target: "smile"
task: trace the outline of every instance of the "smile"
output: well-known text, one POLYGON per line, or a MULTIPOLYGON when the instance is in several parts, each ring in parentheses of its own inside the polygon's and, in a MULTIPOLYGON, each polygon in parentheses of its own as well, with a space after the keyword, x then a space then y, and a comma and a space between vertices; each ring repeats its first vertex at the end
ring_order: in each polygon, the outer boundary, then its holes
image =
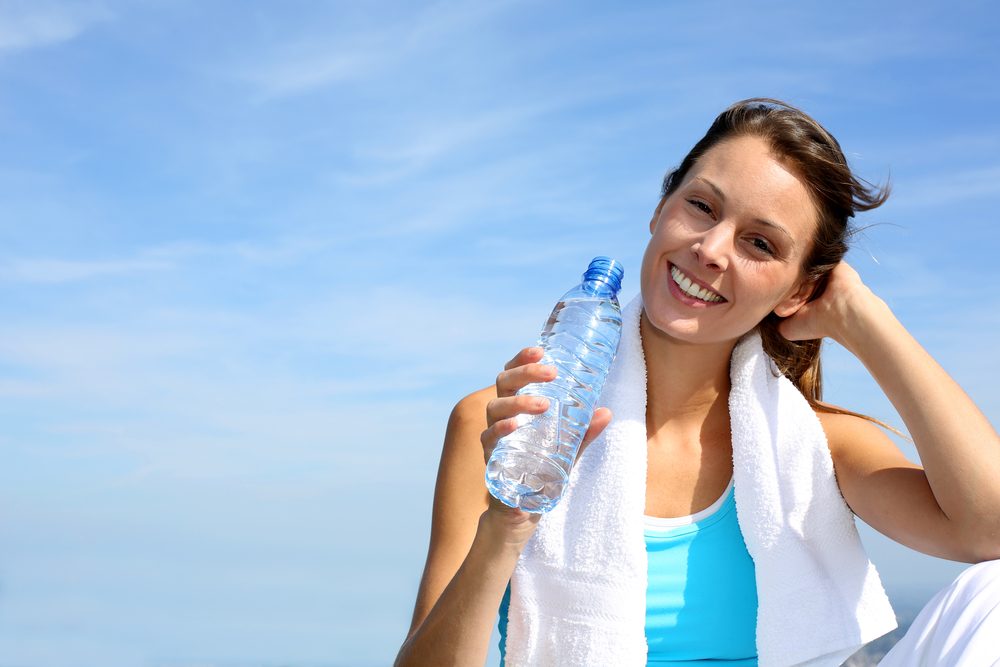
POLYGON ((720 295, 713 291, 699 285, 693 281, 679 269, 675 265, 671 264, 671 277, 680 290, 692 297, 708 303, 713 303, 722 302, 726 300, 720 295))

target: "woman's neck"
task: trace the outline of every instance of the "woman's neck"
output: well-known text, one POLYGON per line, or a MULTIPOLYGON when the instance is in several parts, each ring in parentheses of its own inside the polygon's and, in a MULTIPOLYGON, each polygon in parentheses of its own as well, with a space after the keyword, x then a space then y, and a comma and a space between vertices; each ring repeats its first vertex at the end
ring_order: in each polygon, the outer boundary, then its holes
POLYGON ((676 340, 658 331, 651 325, 643 312, 640 318, 640 330, 647 371, 647 431, 651 437, 664 432, 675 434, 727 431, 729 427, 728 398, 730 383, 730 360, 735 341, 712 344, 691 344, 676 340))

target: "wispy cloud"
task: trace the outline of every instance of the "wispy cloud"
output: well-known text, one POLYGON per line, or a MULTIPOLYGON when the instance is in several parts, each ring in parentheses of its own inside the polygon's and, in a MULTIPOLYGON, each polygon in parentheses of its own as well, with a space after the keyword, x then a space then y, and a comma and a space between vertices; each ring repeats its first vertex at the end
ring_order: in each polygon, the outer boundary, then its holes
POLYGON ((377 27, 318 36, 307 34, 271 54, 269 59, 246 65, 235 73, 235 78, 249 83, 256 89, 258 100, 263 101, 303 94, 338 84, 367 79, 398 63, 405 63, 420 52, 439 47, 445 38, 484 21, 513 3, 460 3, 440 2, 422 10, 414 17, 373 22, 377 27))
POLYGON ((6 0, 0 4, 0 53, 44 47, 68 41, 73 39, 97 23, 113 18, 112 13, 103 5, 92 3, 66 3, 48 2, 44 0, 6 0))
POLYGON ((259 89, 261 99, 265 100, 303 93, 318 88, 369 76, 384 62, 384 56, 359 50, 354 52, 326 53, 320 52, 296 58, 286 58, 267 64, 259 64, 245 78, 259 89))
POLYGON ((327 249, 336 243, 336 239, 328 236, 297 235, 267 238, 260 240, 240 240, 212 243, 201 241, 179 241, 145 247, 123 257, 100 259, 57 257, 28 257, 0 259, 0 283, 49 284, 77 283, 102 278, 125 278, 138 274, 173 270, 192 263, 240 262, 251 265, 271 265, 291 262, 307 255, 327 249))
MULTIPOLYGON (((780 49, 781 54, 795 53, 800 57, 814 59, 824 63, 838 63, 848 65, 867 65, 914 56, 929 57, 953 47, 956 40, 946 35, 936 35, 933 40, 904 25, 892 31, 874 30, 856 30, 840 32, 828 25, 814 26, 815 32, 807 38, 777 42, 773 40, 763 47, 767 49, 780 49)), ((780 23, 772 27, 780 30, 780 23)))
POLYGON ((1000 165, 974 169, 936 174, 898 184, 895 195, 899 205, 910 207, 923 207, 944 204, 960 199, 979 198, 994 198, 1000 195, 1000 165))
POLYGON ((101 277, 121 275, 150 271, 169 269, 172 265, 165 260, 147 259, 133 259, 94 261, 88 261, 57 259, 16 259, 0 264, 0 282, 45 283, 62 283, 77 282, 101 277))
POLYGON ((381 139, 379 143, 358 149, 357 156, 362 165, 361 170, 338 174, 343 183, 352 185, 381 184, 407 176, 440 159, 488 141, 496 141, 518 126, 546 112, 547 106, 537 105, 482 111, 471 116, 465 115, 448 119, 434 118, 416 118, 412 124, 389 129, 395 136, 381 139))

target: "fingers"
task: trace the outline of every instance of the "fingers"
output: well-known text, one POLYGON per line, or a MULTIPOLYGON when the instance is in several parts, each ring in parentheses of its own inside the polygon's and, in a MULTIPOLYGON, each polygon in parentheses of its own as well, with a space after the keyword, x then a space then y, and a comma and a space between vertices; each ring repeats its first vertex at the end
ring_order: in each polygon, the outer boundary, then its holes
MULTIPOLYGON (((481 433, 481 440, 484 450, 484 458, 488 460, 498 440, 514 432, 518 426, 517 416, 521 414, 541 414, 547 410, 549 403, 546 398, 531 396, 517 396, 516 392, 529 384, 553 381, 559 373, 554 365, 539 363, 545 351, 537 346, 523 349, 504 365, 504 369, 496 378, 497 398, 490 401, 486 408, 488 428, 481 433)), ((606 408, 599 408, 592 417, 591 422, 578 451, 578 456, 601 433, 611 420, 611 412, 606 408)))
MULTIPOLYGON (((490 456, 499 439, 514 432, 518 427, 516 418, 511 417, 498 420, 481 433, 481 440, 484 450, 484 459, 488 462, 490 456)), ((613 414, 607 407, 601 407, 594 412, 588 429, 584 436, 577 454, 577 459, 591 442, 595 440, 604 430, 612 420, 613 414)), ((536 408, 531 409, 536 414, 544 412, 544 408, 536 408)), ((517 399, 534 397, 516 397, 517 399)))
POLYGON ((505 364, 504 368, 507 370, 533 362, 540 360, 543 355, 543 351, 541 347, 536 346, 524 348, 513 358, 505 364))
POLYGON ((493 399, 488 402, 486 408, 487 424, 492 425, 498 421, 515 417, 519 414, 540 414, 546 411, 549 405, 549 399, 542 397, 527 395, 515 395, 507 397, 493 399))
POLYGON ((481 433, 480 439, 483 447, 484 455, 484 460, 488 463, 494 449, 498 441, 502 438, 514 432, 517 428, 517 421, 513 418, 498 421, 490 426, 481 433))
POLYGON ((549 406, 549 402, 547 398, 524 395, 493 399, 486 406, 488 428, 481 433, 481 440, 484 450, 484 458, 488 460, 499 439, 514 432, 518 427, 518 421, 516 417, 520 414, 540 414, 545 412, 549 406))
POLYGON ((536 347, 532 348, 526 348, 505 365, 505 370, 498 374, 496 381, 497 396, 506 397, 514 395, 518 390, 531 383, 552 381, 557 375, 556 368, 552 365, 536 363, 542 358, 542 348, 536 347))
POLYGON ((516 417, 521 414, 541 414, 547 410, 549 403, 545 398, 526 395, 517 397, 516 392, 529 384, 547 382, 557 378, 557 371, 554 366, 537 363, 544 355, 543 349, 537 346, 523 349, 504 365, 504 369, 496 378, 497 398, 490 401, 487 405, 486 412, 488 428, 482 432, 481 439, 484 449, 484 455, 487 461, 499 439, 515 431, 518 425, 516 417))
POLYGON ((545 412, 550 404, 546 398, 524 395, 493 399, 488 403, 486 408, 488 428, 482 432, 481 439, 484 449, 484 455, 488 459, 499 439, 514 432, 518 427, 517 416, 521 414, 540 414, 545 412))

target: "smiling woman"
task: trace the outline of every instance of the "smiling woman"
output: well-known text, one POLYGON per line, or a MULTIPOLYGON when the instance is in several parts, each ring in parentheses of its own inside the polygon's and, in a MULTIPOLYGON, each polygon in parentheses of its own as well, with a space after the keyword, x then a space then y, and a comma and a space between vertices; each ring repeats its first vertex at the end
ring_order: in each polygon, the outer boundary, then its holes
POLYGON ((757 326, 772 310, 782 317, 793 313, 809 296, 814 285, 803 268, 818 223, 808 191, 796 175, 773 154, 764 138, 744 136, 721 142, 699 161, 680 184, 662 199, 650 223, 652 235, 644 256, 641 279, 647 320, 660 331, 694 344, 730 341, 757 326), (691 295, 685 284, 711 291, 715 299, 710 301, 691 295))
POLYGON ((641 273, 641 294, 623 310, 623 341, 562 503, 544 517, 509 508, 485 493, 484 465, 498 439, 516 429, 519 415, 540 412, 516 392, 527 384, 552 380, 538 348, 526 348, 509 361, 493 386, 469 395, 457 404, 449 421, 435 495, 431 544, 408 636, 399 652, 396 665, 482 665, 498 610, 503 660, 510 665, 668 664, 673 665, 838 665, 863 644, 895 628, 895 620, 879 578, 856 534, 854 514, 893 540, 929 555, 981 565, 953 585, 956 596, 979 603, 959 606, 948 590, 933 600, 885 664, 944 664, 991 664, 1000 654, 989 638, 1000 631, 1000 577, 1000 449, 997 434, 969 397, 913 339, 883 302, 844 261, 850 217, 884 203, 888 193, 854 177, 836 140, 808 115, 775 99, 751 99, 726 109, 676 169, 668 175, 652 218, 641 273), (869 418, 823 402, 819 348, 823 337, 837 341, 862 361, 906 422, 925 467, 913 465, 869 418))

